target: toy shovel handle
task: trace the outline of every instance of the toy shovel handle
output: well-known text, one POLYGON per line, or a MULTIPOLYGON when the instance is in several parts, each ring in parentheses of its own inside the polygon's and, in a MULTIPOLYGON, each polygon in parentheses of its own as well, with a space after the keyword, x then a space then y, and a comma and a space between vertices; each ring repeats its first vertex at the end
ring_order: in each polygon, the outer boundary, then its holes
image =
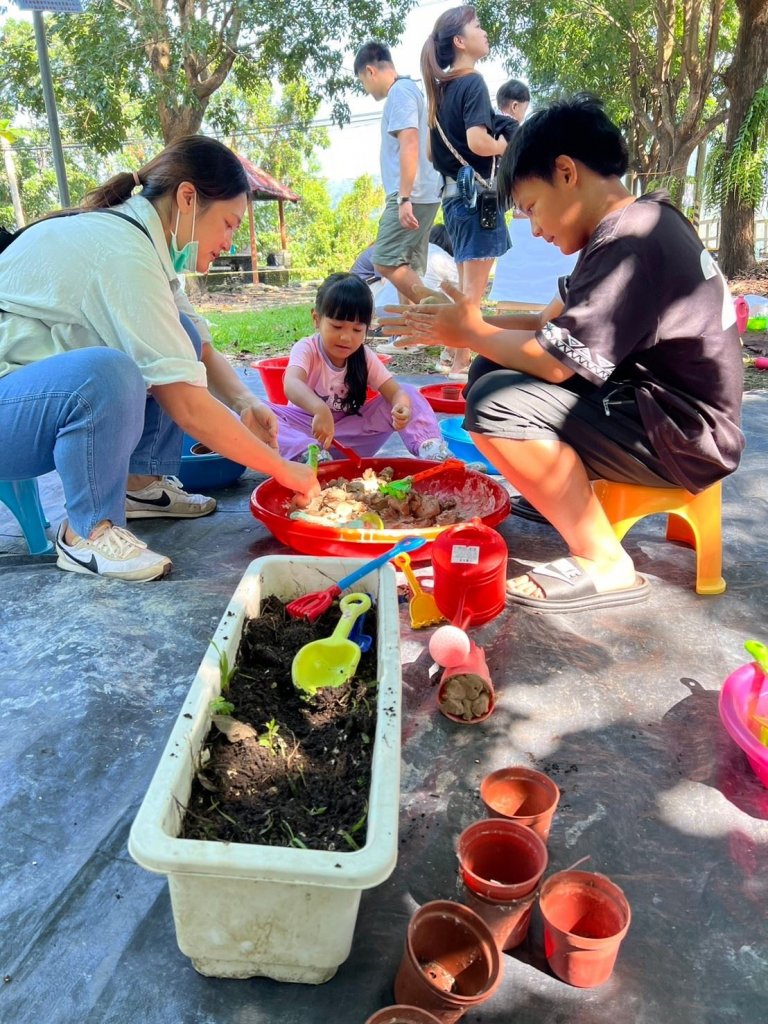
POLYGON ((371 599, 367 594, 359 593, 345 595, 340 601, 340 607, 342 615, 331 636, 331 640, 340 640, 347 639, 355 623, 360 616, 371 609, 371 599))
POLYGON ((408 537, 396 544, 381 555, 371 560, 361 567, 339 581, 336 585, 340 591, 361 579, 370 572, 385 564, 398 554, 405 551, 415 551, 427 544, 427 539, 422 537, 408 537))
POLYGON ((334 438, 330 446, 340 451, 354 466, 358 467, 362 466, 362 458, 356 451, 334 438))
POLYGON ((394 557, 395 563, 401 568, 415 597, 424 593, 423 589, 420 584, 411 566, 411 562, 409 556, 403 552, 394 557))
POLYGON ((438 465, 418 472, 410 478, 411 484, 416 483, 437 475, 449 470, 460 470, 465 469, 465 464, 459 460, 453 459, 447 459, 438 465))

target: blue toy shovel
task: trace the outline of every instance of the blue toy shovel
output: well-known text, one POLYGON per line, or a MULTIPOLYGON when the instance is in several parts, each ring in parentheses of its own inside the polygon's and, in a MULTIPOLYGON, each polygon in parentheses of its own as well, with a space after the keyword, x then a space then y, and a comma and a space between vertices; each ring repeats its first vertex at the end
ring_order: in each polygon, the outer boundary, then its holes
POLYGON ((400 552, 417 550, 427 544, 427 539, 422 537, 407 537, 382 554, 367 562, 360 568, 325 590, 311 593, 295 599, 286 605, 286 613, 293 618, 305 618, 314 621, 329 608, 333 601, 343 590, 359 580, 373 570, 385 564, 400 552))
POLYGON ((361 653, 365 653, 371 648, 372 642, 372 636, 363 632, 365 621, 366 613, 362 613, 356 620, 349 635, 349 639, 359 646, 361 653))

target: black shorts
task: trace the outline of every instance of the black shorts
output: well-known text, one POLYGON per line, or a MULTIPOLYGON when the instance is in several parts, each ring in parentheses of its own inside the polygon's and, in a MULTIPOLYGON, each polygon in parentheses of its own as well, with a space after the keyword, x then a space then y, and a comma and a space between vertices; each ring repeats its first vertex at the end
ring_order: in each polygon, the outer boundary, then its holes
POLYGON ((472 363, 465 393, 467 397, 464 428, 470 432, 511 440, 547 439, 558 440, 571 446, 583 461, 590 479, 601 479, 650 486, 680 486, 672 481, 651 444, 640 416, 632 386, 610 382, 599 388, 576 374, 563 384, 552 384, 500 366, 479 355, 472 363))

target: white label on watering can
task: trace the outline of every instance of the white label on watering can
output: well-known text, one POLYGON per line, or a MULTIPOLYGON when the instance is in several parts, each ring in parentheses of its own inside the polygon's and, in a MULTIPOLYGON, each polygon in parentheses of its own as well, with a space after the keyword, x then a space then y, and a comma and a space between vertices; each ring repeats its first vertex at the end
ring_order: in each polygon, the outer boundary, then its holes
POLYGON ((451 563, 472 564, 478 564, 480 556, 480 548, 476 545, 453 545, 451 552, 451 563))

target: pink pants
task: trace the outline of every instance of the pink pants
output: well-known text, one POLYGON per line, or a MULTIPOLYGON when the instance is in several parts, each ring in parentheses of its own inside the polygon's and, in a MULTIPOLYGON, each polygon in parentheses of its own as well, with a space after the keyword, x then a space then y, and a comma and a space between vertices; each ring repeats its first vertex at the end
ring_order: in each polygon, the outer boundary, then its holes
MULTIPOLYGON (((374 456, 394 432, 391 416, 391 406, 381 395, 363 405, 357 416, 341 412, 334 412, 335 436, 365 458, 374 456)), ((280 453, 285 459, 294 460, 304 455, 309 444, 314 442, 311 428, 312 416, 294 405, 279 405, 268 403, 278 419, 278 445, 280 453)), ((401 387, 408 393, 411 401, 412 415, 407 425, 399 432, 405 446, 412 455, 418 455, 419 448, 426 440, 442 440, 436 417, 431 407, 415 387, 405 384, 401 387)))

